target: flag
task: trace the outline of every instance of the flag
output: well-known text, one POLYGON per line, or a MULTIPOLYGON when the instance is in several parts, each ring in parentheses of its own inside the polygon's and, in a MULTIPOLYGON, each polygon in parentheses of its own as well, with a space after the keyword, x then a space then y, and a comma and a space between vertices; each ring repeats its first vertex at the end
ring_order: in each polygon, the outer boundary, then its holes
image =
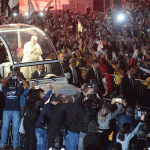
POLYGON ((113 89, 112 78, 111 74, 107 74, 107 76, 106 77, 102 79, 105 90, 105 95, 109 94, 113 89))
POLYGON ((114 131, 112 131, 109 135, 109 141, 113 141, 113 137, 114 131))
POLYGON ((83 27, 79 20, 78 21, 78 33, 81 32, 82 32, 83 27))

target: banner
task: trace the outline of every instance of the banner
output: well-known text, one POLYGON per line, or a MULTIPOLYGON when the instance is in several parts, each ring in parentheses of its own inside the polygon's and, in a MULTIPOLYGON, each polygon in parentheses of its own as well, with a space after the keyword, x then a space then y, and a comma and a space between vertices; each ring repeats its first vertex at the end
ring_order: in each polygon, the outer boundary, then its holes
POLYGON ((63 9, 63 5, 65 5, 69 4, 69 0, 51 0, 53 1, 49 0, 19 0, 19 12, 23 14, 24 16, 24 13, 28 12, 29 8, 29 2, 31 6, 32 5, 35 11, 43 11, 44 9, 50 1, 51 1, 51 2, 50 6, 54 7, 50 10, 55 10, 57 7, 57 10, 61 10, 63 9), (55 3, 56 1, 56 5, 55 3))

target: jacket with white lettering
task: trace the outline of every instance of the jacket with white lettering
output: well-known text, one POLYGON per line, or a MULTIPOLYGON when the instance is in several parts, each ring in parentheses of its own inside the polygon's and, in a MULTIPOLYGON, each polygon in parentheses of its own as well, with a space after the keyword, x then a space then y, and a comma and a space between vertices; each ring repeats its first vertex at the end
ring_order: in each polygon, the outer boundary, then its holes
POLYGON ((5 86, 2 87, 2 92, 4 93, 5 99, 5 106, 4 110, 11 111, 20 111, 20 98, 24 90, 23 86, 21 85, 16 88, 8 88, 5 86))

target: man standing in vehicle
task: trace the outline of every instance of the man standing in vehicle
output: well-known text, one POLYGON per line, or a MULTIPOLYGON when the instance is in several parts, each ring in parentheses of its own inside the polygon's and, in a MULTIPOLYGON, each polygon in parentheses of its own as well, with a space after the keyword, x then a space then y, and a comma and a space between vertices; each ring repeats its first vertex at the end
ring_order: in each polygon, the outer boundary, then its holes
MULTIPOLYGON (((23 56, 22 63, 31 62, 39 61, 43 61, 42 56, 41 56, 43 53, 40 46, 37 42, 37 38, 38 40, 37 36, 32 36, 31 39, 31 41, 29 41, 24 45, 23 56)), ((36 72, 36 66, 32 66, 28 67, 22 67, 21 69, 21 73, 22 71, 25 77, 26 78, 30 78, 30 76, 35 70, 36 72)))

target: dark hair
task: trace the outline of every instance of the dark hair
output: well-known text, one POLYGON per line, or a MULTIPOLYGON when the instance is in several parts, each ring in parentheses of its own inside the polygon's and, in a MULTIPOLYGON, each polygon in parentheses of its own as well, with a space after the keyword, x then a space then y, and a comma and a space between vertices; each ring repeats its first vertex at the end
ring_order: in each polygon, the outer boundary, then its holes
POLYGON ((28 93, 28 98, 32 92, 34 89, 30 89, 28 93))
POLYGON ((19 67, 15 67, 14 70, 15 71, 20 71, 20 68, 19 67))
POLYGON ((71 96, 67 96, 66 99, 68 103, 74 103, 74 98, 71 96))
POLYGON ((121 143, 117 142, 115 143, 113 148, 115 149, 113 150, 122 150, 122 146, 121 143))
POLYGON ((97 60, 93 60, 92 64, 96 64, 99 63, 99 60, 95 59, 97 60))
POLYGON ((43 93, 44 93, 44 90, 41 88, 39 88, 39 91, 43 93))
POLYGON ((150 113, 149 113, 145 115, 144 119, 144 123, 148 126, 150 126, 150 113))
POLYGON ((91 99, 87 99, 84 104, 86 105, 84 106, 91 108, 92 104, 92 100, 91 99))
POLYGON ((128 66, 127 70, 129 71, 130 70, 134 67, 130 66, 128 66))
POLYGON ((67 101, 67 96, 62 94, 60 94, 59 93, 58 98, 60 101, 61 102, 63 103, 67 101))
POLYGON ((90 84, 86 83, 82 86, 82 90, 88 89, 88 88, 92 87, 90 84))
POLYGON ((130 106, 129 105, 126 109, 126 113, 127 112, 129 113, 127 114, 134 115, 134 109, 130 106))
POLYGON ((30 85, 30 82, 28 81, 25 82, 30 85))
POLYGON ((52 97, 50 102, 59 102, 59 99, 56 97, 52 97))
POLYGON ((93 144, 92 145, 88 145, 85 149, 86 150, 91 150, 92 149, 97 150, 101 150, 101 146, 93 144))
POLYGON ((98 132, 99 128, 99 125, 97 121, 92 121, 91 123, 90 121, 88 128, 88 132, 98 132))
POLYGON ((42 105, 43 101, 40 95, 40 93, 41 93, 39 89, 31 89, 29 92, 28 97, 26 101, 25 108, 25 112, 27 116, 32 117, 38 116, 38 114, 40 114, 39 106, 42 105))
POLYGON ((147 147, 147 141, 143 139, 139 139, 137 142, 137 146, 136 150, 142 150, 147 147))
POLYGON ((9 79, 7 83, 7 86, 10 87, 17 87, 18 82, 19 84, 18 79, 14 79, 10 78, 9 79))
POLYGON ((138 138, 140 139, 141 138, 145 138, 147 133, 146 134, 146 130, 144 129, 142 129, 138 131, 138 138))
POLYGON ((130 133, 130 129, 131 125, 130 123, 123 123, 121 127, 119 135, 118 134, 118 139, 122 141, 126 140, 125 139, 125 135, 126 133, 130 133))
POLYGON ((40 100, 41 102, 41 98, 40 94, 41 90, 39 89, 32 89, 30 90, 28 95, 30 100, 35 101, 36 101, 40 100))
POLYGON ((55 138, 55 143, 62 143, 63 141, 63 139, 61 135, 57 135, 55 138))

